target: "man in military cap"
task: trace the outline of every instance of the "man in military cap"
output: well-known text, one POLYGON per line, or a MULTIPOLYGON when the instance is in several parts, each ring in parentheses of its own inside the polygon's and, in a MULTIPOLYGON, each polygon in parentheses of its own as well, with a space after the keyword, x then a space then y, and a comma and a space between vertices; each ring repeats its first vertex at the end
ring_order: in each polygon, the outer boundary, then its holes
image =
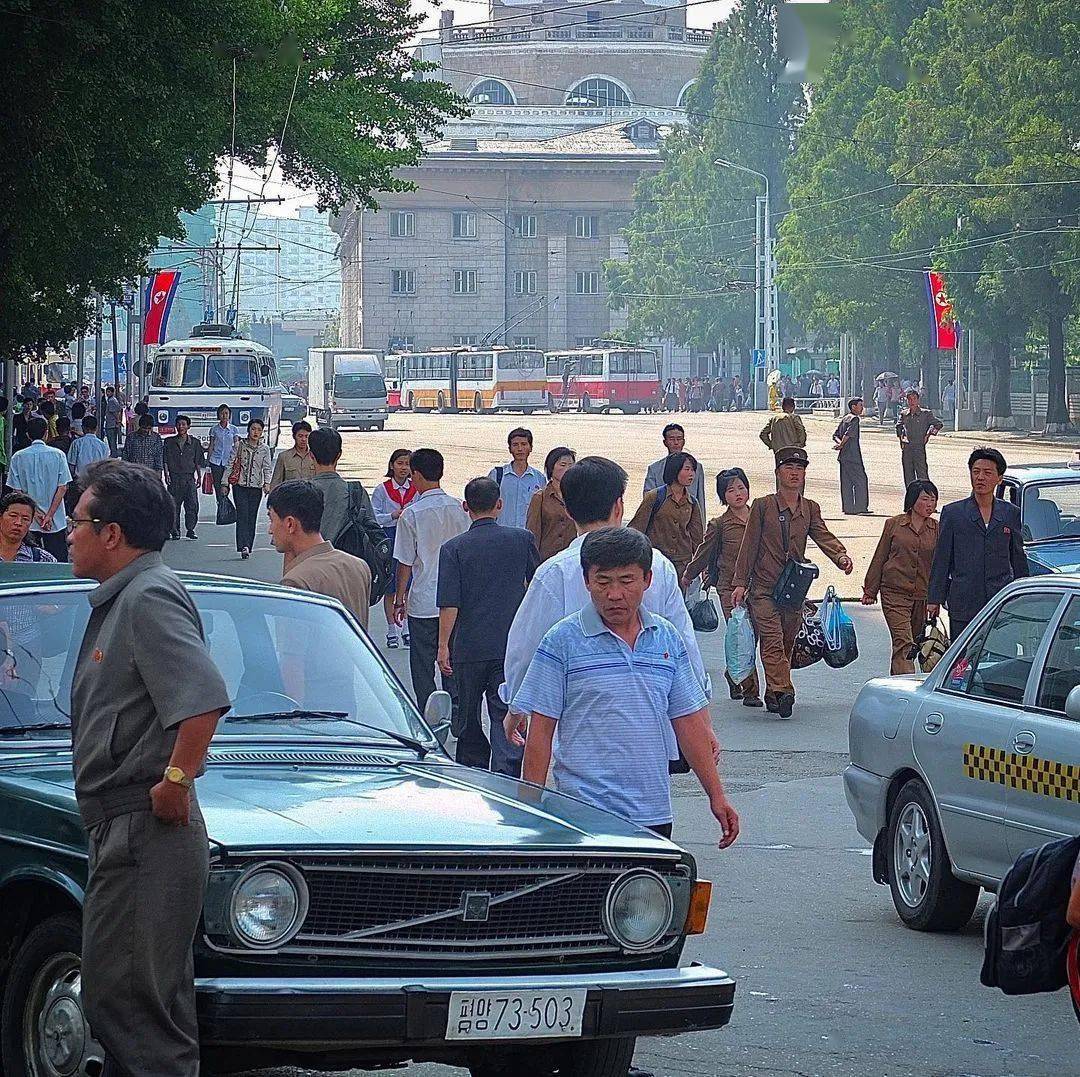
POLYGON ((843 545, 825 526, 818 503, 801 496, 809 457, 803 447, 787 447, 776 454, 777 492, 754 500, 734 573, 732 599, 735 606, 746 602, 757 634, 766 681, 765 704, 768 711, 783 719, 791 718, 795 701, 790 664, 792 650, 802 617, 802 608, 777 605, 773 597, 774 589, 789 559, 804 560, 808 536, 846 575, 852 572, 853 564, 843 545))

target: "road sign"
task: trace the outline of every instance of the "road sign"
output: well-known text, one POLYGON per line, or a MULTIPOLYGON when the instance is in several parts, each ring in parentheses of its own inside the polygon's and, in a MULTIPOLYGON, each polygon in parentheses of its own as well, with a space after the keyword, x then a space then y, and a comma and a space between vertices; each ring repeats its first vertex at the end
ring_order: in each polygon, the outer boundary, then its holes
POLYGON ((752 349, 753 365, 756 368, 764 368, 766 365, 766 349, 752 349))

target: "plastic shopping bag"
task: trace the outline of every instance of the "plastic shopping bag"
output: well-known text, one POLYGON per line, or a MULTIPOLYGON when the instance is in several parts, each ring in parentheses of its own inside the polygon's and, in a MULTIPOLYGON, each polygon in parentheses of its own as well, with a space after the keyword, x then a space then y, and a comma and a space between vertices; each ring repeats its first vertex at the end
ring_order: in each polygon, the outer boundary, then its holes
POLYGON ((756 635, 746 607, 740 605, 735 607, 727 623, 725 634, 725 652, 727 672, 732 681, 737 684, 742 682, 755 668, 756 635))
POLYGON ((818 608, 814 603, 806 602, 803 608, 802 621, 794 642, 790 664, 790 668, 794 670, 808 667, 820 661, 824 656, 826 649, 826 643, 818 608))
POLYGON ((858 656, 857 640, 853 622, 843 609, 842 604, 833 587, 828 587, 820 613, 822 629, 825 639, 824 661, 832 668, 841 668, 853 662, 858 656))
POLYGON ((696 632, 709 633, 716 631, 719 626, 719 615, 709 590, 698 586, 687 595, 686 603, 693 627, 696 632))

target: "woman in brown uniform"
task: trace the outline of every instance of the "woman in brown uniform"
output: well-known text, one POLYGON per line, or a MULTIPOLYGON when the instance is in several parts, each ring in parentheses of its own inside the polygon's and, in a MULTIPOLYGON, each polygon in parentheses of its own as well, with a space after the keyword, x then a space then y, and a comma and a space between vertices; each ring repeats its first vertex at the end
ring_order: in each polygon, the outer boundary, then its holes
POLYGON ((891 675, 915 672, 914 664, 908 656, 925 623, 929 575, 938 538, 938 522, 933 517, 938 502, 938 490, 930 480, 916 480, 907 487, 903 513, 887 520, 864 582, 862 604, 872 605, 880 593, 883 613, 892 639, 891 675))
MULTIPOLYGON (((726 506, 726 512, 710 521, 703 540, 687 568, 682 581, 685 590, 698 574, 704 573, 704 586, 717 588, 725 619, 730 619, 733 610, 732 581, 736 563, 749 517, 749 481, 743 469, 736 467, 720 472, 716 477, 716 488, 720 503, 726 506)), ((735 684, 725 670, 731 700, 742 700, 744 707, 762 707, 756 667, 741 683, 735 684)))
POLYGON ((694 481, 698 465, 696 460, 690 453, 678 452, 667 456, 663 474, 664 485, 647 493, 629 525, 645 534, 656 548, 671 560, 680 580, 702 541, 703 535, 702 513, 688 490, 694 481))
POLYGON ((576 453, 570 448, 562 446, 551 449, 545 460, 545 470, 548 481, 545 486, 533 494, 527 511, 526 527, 533 534, 542 562, 567 548, 577 536, 576 526, 566 513, 561 494, 561 479, 566 470, 576 462, 576 453))

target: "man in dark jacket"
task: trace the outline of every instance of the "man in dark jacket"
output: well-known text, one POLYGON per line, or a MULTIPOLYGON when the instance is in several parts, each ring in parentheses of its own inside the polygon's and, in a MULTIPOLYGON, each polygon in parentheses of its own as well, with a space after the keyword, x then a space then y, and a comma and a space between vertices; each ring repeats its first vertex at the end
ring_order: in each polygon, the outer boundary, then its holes
POLYGON ((972 490, 971 497, 948 505, 942 510, 938 541, 930 574, 927 614, 935 617, 943 604, 949 609, 951 638, 956 639, 986 603, 1011 581, 1030 575, 1023 544, 1020 513, 1017 507, 995 496, 995 491, 1006 469, 1006 461, 998 450, 981 446, 972 452, 968 461, 972 490))

